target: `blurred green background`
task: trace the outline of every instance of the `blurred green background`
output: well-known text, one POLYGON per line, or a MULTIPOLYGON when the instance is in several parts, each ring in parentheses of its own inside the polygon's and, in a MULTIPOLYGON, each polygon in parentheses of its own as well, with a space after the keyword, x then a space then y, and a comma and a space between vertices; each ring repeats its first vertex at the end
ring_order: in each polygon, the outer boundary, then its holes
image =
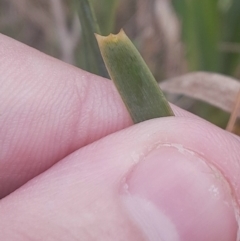
MULTIPOLYGON (((111 0, 90 0, 96 15, 100 30, 104 34, 117 33, 122 27, 139 50, 156 78, 158 82, 193 71, 205 71, 216 72, 240 79, 240 0, 111 0)), ((79 7, 75 5, 77 0, 0 0, 0 29, 2 33, 55 57, 84 69, 88 69, 84 61, 88 55, 86 51, 86 44, 83 40, 83 33, 78 16, 79 7)), ((228 114, 206 103, 182 96, 170 100, 175 104, 196 114, 224 128, 229 118, 228 114)))

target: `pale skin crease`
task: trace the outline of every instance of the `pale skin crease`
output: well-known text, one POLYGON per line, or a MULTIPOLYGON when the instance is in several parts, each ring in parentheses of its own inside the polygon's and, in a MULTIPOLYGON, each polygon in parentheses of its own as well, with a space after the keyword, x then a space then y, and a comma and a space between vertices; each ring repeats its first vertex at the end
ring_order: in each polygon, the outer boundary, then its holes
MULTIPOLYGON (((122 200, 125 180, 130 186, 129 191, 133 193, 141 191, 139 186, 148 185, 148 180, 155 175, 158 182, 149 184, 150 186, 159 186, 159 190, 170 190, 170 196, 177 200, 182 200, 183 194, 179 191, 182 186, 189 188, 198 198, 188 202, 184 201, 180 206, 185 208, 180 216, 169 201, 165 210, 171 210, 169 214, 176 227, 178 240, 193 240, 191 235, 199 234, 198 236, 209 234, 205 240, 236 240, 238 230, 235 214, 240 198, 240 142, 239 138, 220 129, 174 106, 175 117, 156 119, 132 126, 132 122, 116 90, 110 81, 93 75, 45 55, 8 37, 0 35, 0 184, 0 240, 87 240, 157 240, 149 237, 149 231, 130 215, 122 200), (158 147, 158 154, 163 160, 153 164, 156 168, 145 168, 139 171, 146 180, 141 182, 139 177, 128 181, 129 173, 144 160, 147 166, 149 153, 158 147), (217 204, 205 193, 199 195, 201 188, 208 184, 210 178, 220 195, 217 204), (207 164, 213 167, 214 177, 209 177, 210 170, 201 167, 196 158, 198 154, 203 157, 207 164), (191 228, 186 228, 192 215, 193 206, 204 209, 191 222, 191 228), (197 174, 199 169, 200 174, 195 186, 188 185, 197 174), (183 164, 179 165, 171 162, 176 154, 183 164), (213 220, 210 231, 203 224, 208 220, 213 220), (176 184, 169 182, 171 176, 179 178, 176 184), (165 174, 170 170, 171 174, 167 175, 164 182, 165 174), (159 170, 157 174, 152 169, 159 170), (169 162, 163 162, 169 158, 169 162)), ((167 195, 161 204, 168 203, 167 195)))

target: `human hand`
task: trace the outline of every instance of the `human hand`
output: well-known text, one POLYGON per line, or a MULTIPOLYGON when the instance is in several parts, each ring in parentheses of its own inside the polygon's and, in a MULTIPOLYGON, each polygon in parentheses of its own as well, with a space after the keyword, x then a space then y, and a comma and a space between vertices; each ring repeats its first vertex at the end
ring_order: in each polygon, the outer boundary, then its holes
POLYGON ((27 240, 105 240, 152 240, 176 241, 181 240, 216 240, 229 241, 237 239, 240 192, 239 164, 240 156, 240 143, 239 138, 216 127, 174 106, 176 116, 151 120, 133 126, 129 116, 114 87, 110 81, 90 74, 54 59, 9 38, 1 35, 0 40, 0 87, 0 184, 0 240, 14 241, 27 240))

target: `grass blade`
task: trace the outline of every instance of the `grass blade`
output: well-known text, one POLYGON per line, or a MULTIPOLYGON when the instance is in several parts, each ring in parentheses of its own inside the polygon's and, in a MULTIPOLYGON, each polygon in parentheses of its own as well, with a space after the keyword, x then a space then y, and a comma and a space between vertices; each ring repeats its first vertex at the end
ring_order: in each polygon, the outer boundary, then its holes
MULTIPOLYGON (((222 41, 228 43, 239 44, 240 42, 240 23, 239 25, 240 19, 240 13, 239 15, 240 9, 240 1, 238 0, 233 0, 231 6, 226 15, 224 24, 222 41)), ((226 53, 226 52, 222 54, 221 59, 221 63, 220 70, 221 72, 226 74, 233 75, 235 72, 239 64, 240 59, 239 56, 240 56, 238 52, 232 53, 230 52, 226 53)))
POLYGON ((112 33, 115 23, 116 14, 118 3, 119 5, 120 0, 100 0, 102 1, 96 0, 90 0, 92 4, 94 11, 98 20, 98 22, 100 29, 102 35, 108 35, 111 31, 112 33))
POLYGON ((227 130, 230 132, 233 132, 235 123, 236 123, 237 118, 239 114, 240 106, 240 89, 239 89, 237 98, 232 112, 231 111, 231 115, 228 123, 226 129, 227 130))
POLYGON ((118 90, 135 124, 136 123, 150 119, 154 118, 174 115, 169 105, 152 74, 139 53, 128 37, 126 35, 122 29, 119 34, 115 35, 111 34, 106 37, 101 36, 96 34, 96 36, 100 49, 102 55, 108 71, 118 90))
POLYGON ((187 74, 170 79, 162 82, 160 85, 163 91, 170 93, 183 95, 203 101, 219 108, 225 111, 230 113, 232 111, 235 101, 237 97, 238 91, 240 88, 240 84, 238 80, 222 75, 214 73, 204 72, 193 72, 187 74))
POLYGON ((218 9, 218 0, 183 0, 181 1, 177 0, 173 0, 173 3, 178 14, 181 20, 183 32, 182 31, 183 38, 186 48, 186 54, 188 59, 188 63, 191 70, 195 70, 216 71, 219 69, 219 51, 217 48, 219 40, 220 30, 219 22, 220 16, 218 9))
POLYGON ((82 30, 82 51, 84 51, 84 66, 82 66, 84 69, 90 72, 104 77, 108 77, 107 71, 106 69, 100 53, 96 39, 94 33, 100 33, 99 27, 96 20, 94 13, 92 10, 90 2, 87 0, 75 0, 76 7, 77 7, 81 24, 82 30))

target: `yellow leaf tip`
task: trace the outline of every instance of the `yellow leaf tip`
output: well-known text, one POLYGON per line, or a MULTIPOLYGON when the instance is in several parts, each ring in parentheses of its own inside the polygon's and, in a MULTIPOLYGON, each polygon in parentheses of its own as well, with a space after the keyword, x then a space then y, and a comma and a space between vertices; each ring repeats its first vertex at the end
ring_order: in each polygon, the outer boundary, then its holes
POLYGON ((103 41, 104 40, 109 41, 107 42, 112 42, 117 43, 121 37, 125 36, 126 35, 123 29, 121 29, 118 34, 114 34, 110 33, 108 36, 103 36, 95 33, 96 38, 98 42, 99 43, 103 41))

